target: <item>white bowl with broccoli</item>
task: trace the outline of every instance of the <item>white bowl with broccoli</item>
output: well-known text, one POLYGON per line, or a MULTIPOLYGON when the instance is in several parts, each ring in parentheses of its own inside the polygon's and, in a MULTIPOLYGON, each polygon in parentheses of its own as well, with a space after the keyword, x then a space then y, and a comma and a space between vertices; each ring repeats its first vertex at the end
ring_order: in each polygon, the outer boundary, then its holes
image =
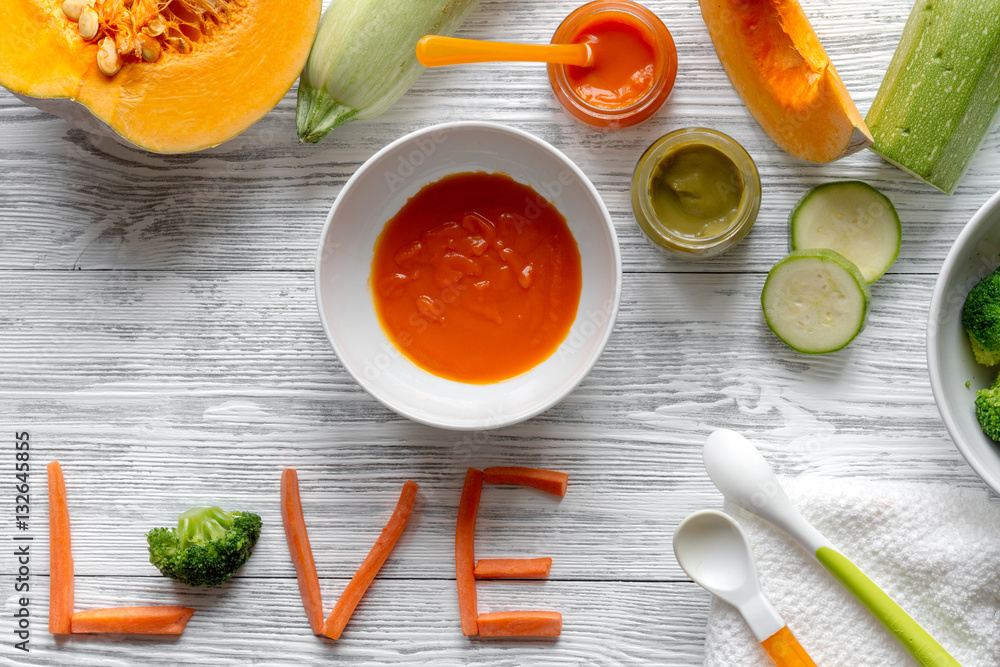
MULTIPOLYGON (((961 232, 947 255, 937 280, 931 301, 926 341, 930 382, 940 414, 957 447, 972 468, 995 491, 1000 494, 1000 443, 985 434, 977 416, 976 401, 978 391, 989 389, 997 379, 1000 367, 983 365, 977 361, 970 338, 963 324, 963 310, 970 291, 1000 267, 1000 191, 973 216, 961 232)), ((981 403, 981 413, 987 422, 995 416, 1000 425, 1000 389, 998 389, 995 412, 988 398, 981 403)), ((990 305, 977 296, 969 306, 987 310, 990 305)), ((981 320, 978 335, 988 337, 990 324, 981 320)), ((996 325, 1000 337, 1000 318, 996 325)), ((1000 316, 1000 302, 995 308, 1000 316)), ((999 274, 990 280, 1000 280, 999 274)))

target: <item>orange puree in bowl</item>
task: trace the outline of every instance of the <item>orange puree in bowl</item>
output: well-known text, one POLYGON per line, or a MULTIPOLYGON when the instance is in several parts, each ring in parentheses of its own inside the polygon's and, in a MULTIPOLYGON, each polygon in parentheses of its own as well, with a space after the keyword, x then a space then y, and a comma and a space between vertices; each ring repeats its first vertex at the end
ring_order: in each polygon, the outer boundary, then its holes
POLYGON ((594 15, 591 21, 582 25, 572 42, 590 44, 594 58, 592 67, 567 66, 567 77, 571 86, 580 98, 595 108, 620 109, 633 105, 651 90, 654 81, 655 39, 650 29, 637 18, 627 13, 618 11, 606 11, 594 15))
POLYGON ((580 253, 565 220, 553 205, 530 188, 502 173, 454 173, 424 187, 387 223, 376 242, 370 283, 380 324, 398 349, 418 366, 435 375, 460 382, 483 384, 505 380, 527 371, 548 358, 564 340, 576 316, 582 286, 580 253))

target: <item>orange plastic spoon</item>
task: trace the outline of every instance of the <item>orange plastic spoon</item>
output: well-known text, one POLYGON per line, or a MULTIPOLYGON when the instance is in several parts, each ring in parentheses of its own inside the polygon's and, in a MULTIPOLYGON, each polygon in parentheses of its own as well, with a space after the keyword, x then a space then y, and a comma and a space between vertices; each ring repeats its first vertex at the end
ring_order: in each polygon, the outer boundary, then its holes
POLYGON ((755 636, 777 667, 816 667, 815 663, 800 645, 780 615, 766 598, 761 590, 751 548, 746 536, 739 524, 726 514, 713 510, 703 510, 694 513, 682 521, 674 533, 673 542, 674 552, 679 565, 695 582, 721 599, 735 606, 742 615, 755 636))
POLYGON ((428 35, 419 40, 416 47, 417 60, 424 66, 431 67, 481 62, 515 61, 526 62, 540 62, 569 65, 586 66, 593 66, 593 52, 588 44, 547 44, 541 45, 485 41, 428 35))

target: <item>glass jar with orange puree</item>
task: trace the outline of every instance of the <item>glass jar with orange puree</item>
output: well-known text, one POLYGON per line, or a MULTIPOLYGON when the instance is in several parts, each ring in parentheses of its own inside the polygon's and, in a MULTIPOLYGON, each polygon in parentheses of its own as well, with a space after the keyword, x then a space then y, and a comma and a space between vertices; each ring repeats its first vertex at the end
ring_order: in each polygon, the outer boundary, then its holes
POLYGON ((553 36, 552 43, 588 43, 593 51, 593 65, 588 67, 553 64, 548 65, 549 78, 556 98, 570 115, 595 129, 607 131, 633 126, 649 118, 660 108, 672 89, 677 71, 676 49, 670 32, 655 14, 641 5, 627 0, 598 0, 577 8, 560 25, 553 36))

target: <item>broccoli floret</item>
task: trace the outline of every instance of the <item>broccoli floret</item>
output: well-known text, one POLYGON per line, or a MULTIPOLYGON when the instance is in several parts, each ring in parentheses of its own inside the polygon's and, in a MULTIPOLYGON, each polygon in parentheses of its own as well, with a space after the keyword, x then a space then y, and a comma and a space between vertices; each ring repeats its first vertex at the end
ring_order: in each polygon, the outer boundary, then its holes
POLYGON ((151 562, 166 576, 186 584, 213 586, 221 584, 233 576, 249 558, 261 532, 262 522, 258 515, 248 512, 238 512, 228 513, 217 507, 196 507, 178 516, 178 528, 156 528, 147 533, 147 539, 151 562))
POLYGON ((976 339, 972 338, 970 333, 970 340, 975 359, 979 363, 986 366, 995 366, 1000 364, 1000 352, 994 352, 986 350, 976 339))
POLYGON ((1000 376, 990 388, 978 390, 976 395, 975 406, 977 418, 984 433, 993 440, 1000 441, 1000 376))
POLYGON ((991 366, 1000 364, 1000 268, 984 278, 970 291, 965 300, 962 315, 962 324, 970 338, 976 361, 984 365, 991 366))

